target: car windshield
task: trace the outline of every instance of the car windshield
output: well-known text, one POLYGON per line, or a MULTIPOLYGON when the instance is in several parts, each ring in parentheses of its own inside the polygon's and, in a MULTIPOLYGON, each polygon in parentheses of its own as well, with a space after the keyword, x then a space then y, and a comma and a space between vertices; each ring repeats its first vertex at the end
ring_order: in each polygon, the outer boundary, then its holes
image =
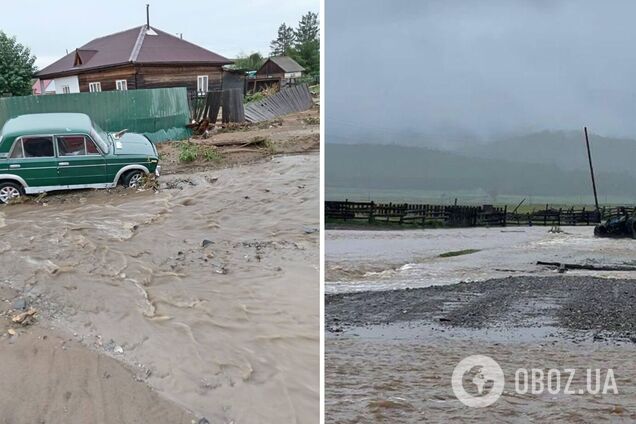
POLYGON ((102 129, 97 124, 93 123, 92 125, 91 136, 94 140, 99 146, 104 153, 108 153, 110 151, 109 144, 110 144, 109 139, 109 135, 102 129))

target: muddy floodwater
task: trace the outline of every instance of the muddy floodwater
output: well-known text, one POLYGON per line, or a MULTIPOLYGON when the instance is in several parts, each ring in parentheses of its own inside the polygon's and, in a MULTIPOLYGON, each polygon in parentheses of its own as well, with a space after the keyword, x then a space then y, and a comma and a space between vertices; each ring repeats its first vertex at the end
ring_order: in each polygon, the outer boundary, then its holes
MULTIPOLYGON (((544 261, 609 265, 614 264, 636 264, 636 243, 631 239, 598 239, 593 236, 593 227, 562 227, 561 233, 550 233, 550 227, 527 227, 440 229, 401 231, 356 231, 334 230, 326 231, 326 292, 377 290, 450 284, 468 280, 479 280, 516 275, 554 275, 556 270, 537 266, 536 261, 544 261), (478 252, 452 257, 439 257, 443 253, 460 251, 473 248, 478 252)), ((633 272, 606 272, 568 271, 568 275, 588 275, 623 278, 632 278, 633 272)))
POLYGON ((211 422, 235 423, 283 422, 318 423, 319 403, 319 160, 318 154, 274 157, 271 161, 222 170, 162 177, 162 190, 119 195, 102 192, 87 192, 53 196, 49 202, 12 205, 0 209, 0 283, 21 291, 38 309, 42 320, 69 333, 86 345, 106 353, 133 366, 139 379, 148 383, 158 393, 211 422))
POLYGON ((326 231, 326 288, 325 403, 326 423, 389 422, 393 423, 450 422, 634 422, 636 418, 636 332, 633 327, 636 320, 636 282, 634 272, 569 271, 565 274, 536 265, 537 260, 604 265, 636 263, 636 242, 630 239, 594 239, 591 227, 563 227, 560 233, 551 233, 547 227, 513 227, 398 231, 326 231), (485 408, 470 408, 459 401, 452 390, 451 379, 455 366, 466 356, 488 355, 501 365, 505 378, 504 394, 492 405, 485 408), (517 369, 561 370, 561 390, 518 393, 515 386, 517 369), (587 390, 587 369, 599 369, 603 385, 611 368, 618 392, 591 393, 587 390), (575 394, 565 393, 565 369, 576 370, 570 388, 575 394), (443 257, 444 253, 461 251, 466 254, 443 257))
POLYGON ((636 366, 632 360, 636 351, 633 347, 569 344, 492 342, 478 334, 473 337, 460 338, 438 336, 435 340, 379 337, 375 338, 346 336, 327 337, 325 374, 326 394, 326 422, 337 423, 389 422, 393 423, 448 422, 509 422, 516 423, 539 422, 634 422, 636 418, 636 366), (462 358, 476 354, 487 355, 496 360, 503 369, 505 377, 504 393, 494 405, 483 408, 470 408, 461 403, 452 392, 451 377, 454 368, 462 358), (518 368, 559 369, 576 369, 570 389, 577 393, 572 395, 564 393, 566 373, 562 376, 561 390, 553 395, 546 390, 542 394, 517 393, 515 387, 515 373, 518 368), (609 367, 613 369, 618 393, 592 394, 587 392, 586 368, 601 369, 603 386, 609 367))

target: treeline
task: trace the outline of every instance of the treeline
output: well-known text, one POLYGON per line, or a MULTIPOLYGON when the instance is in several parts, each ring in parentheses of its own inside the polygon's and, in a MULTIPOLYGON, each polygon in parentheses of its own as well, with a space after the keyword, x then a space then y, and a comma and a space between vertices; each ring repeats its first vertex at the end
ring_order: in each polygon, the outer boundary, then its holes
MULTIPOLYGON (((270 56, 289 56, 305 68, 305 74, 312 76, 320 76, 320 45, 319 22, 317 13, 311 12, 304 14, 295 27, 289 26, 284 22, 279 26, 276 38, 271 41, 270 46, 270 56)), ((259 51, 248 55, 242 55, 234 60, 234 67, 238 69, 253 70, 257 70, 263 64, 266 59, 259 51)))

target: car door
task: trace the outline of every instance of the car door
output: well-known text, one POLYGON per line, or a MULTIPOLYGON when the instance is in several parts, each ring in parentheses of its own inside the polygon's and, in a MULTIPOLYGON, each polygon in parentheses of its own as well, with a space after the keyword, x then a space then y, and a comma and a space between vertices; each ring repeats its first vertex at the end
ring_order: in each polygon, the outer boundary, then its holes
POLYGON ((108 182, 106 176, 106 164, 103 156, 91 138, 85 135, 60 135, 56 136, 58 157, 57 170, 60 185, 66 186, 83 185, 100 184, 108 182))
POLYGON ((54 186, 58 185, 57 164, 53 141, 53 136, 44 135, 35 135, 33 136, 23 136, 16 139, 9 154, 9 173, 17 175, 24 179, 29 187, 39 187, 54 186))

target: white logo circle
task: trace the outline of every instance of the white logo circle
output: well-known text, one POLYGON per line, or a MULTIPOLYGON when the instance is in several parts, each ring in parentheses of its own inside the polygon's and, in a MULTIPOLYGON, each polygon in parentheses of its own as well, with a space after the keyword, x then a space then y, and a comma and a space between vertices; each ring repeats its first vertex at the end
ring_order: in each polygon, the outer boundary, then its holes
POLYGON ((503 371, 499 364, 489 356, 481 355, 474 355, 465 358, 457 364, 452 374, 452 386, 454 394, 461 402, 470 407, 480 408, 489 406, 498 400, 503 392, 505 380, 503 371), (472 394, 466 391, 464 387, 464 375, 468 372, 474 372, 475 376, 472 378, 472 382, 476 387, 476 394, 472 394))

